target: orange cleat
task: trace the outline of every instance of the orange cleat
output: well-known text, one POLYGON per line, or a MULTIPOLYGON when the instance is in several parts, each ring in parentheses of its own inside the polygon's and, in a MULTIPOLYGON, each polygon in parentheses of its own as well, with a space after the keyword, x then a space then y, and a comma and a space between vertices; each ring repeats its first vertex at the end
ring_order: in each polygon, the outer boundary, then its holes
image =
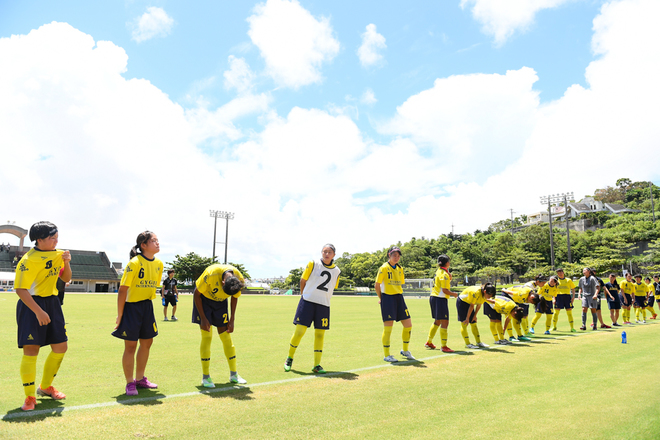
POLYGON ((30 411, 35 409, 36 403, 36 397, 34 396, 30 396, 26 397, 25 401, 21 408, 24 411, 30 411))
POLYGON ((431 349, 436 349, 436 346, 431 342, 426 342, 425 345, 426 348, 431 349))
POLYGON ((442 352, 447 353, 454 353, 455 351, 446 346, 445 346, 441 348, 442 352))
POLYGON ((43 390, 39 387, 37 389, 37 394, 40 396, 45 396, 50 397, 56 400, 61 400, 66 398, 65 394, 57 390, 52 386, 51 386, 43 390))

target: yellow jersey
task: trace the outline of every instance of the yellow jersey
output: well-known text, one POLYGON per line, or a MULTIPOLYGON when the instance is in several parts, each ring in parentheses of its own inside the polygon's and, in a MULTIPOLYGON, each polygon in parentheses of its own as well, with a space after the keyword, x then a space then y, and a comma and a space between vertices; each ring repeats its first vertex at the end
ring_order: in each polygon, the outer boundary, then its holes
POLYGON ((515 286, 510 289, 507 289, 514 293, 510 294, 512 300, 519 304, 526 304, 529 294, 533 292, 533 289, 525 285, 522 286, 515 286))
POLYGON ((442 298, 449 298, 450 296, 443 292, 442 289, 450 289, 450 282, 451 278, 449 273, 445 270, 441 268, 438 268, 435 275, 434 285, 430 296, 436 296, 442 298))
POLYGON ((620 288, 623 293, 633 296, 635 291, 635 283, 625 280, 620 283, 620 288))
POLYGON ((548 282, 544 286, 539 288, 538 293, 541 296, 548 301, 552 301, 553 298, 557 296, 558 292, 558 288, 557 286, 551 287, 548 282))
MULTIPOLYGON (((216 301, 223 301, 232 296, 225 293, 222 286, 222 280, 225 272, 231 270, 238 279, 243 283, 245 282, 244 278, 240 271, 231 265, 221 264, 214 264, 207 267, 201 276, 196 280, 196 288, 202 295, 211 300, 216 301)), ((233 296, 237 298, 242 294, 239 292, 233 296)))
POLYGON ((557 287, 558 291, 558 294, 566 294, 570 295, 572 289, 574 292, 575 286, 575 285, 573 281, 569 278, 565 278, 561 279, 560 277, 559 282, 557 287))
POLYGON ((637 283, 634 284, 635 288, 635 296, 643 296, 645 297, 647 295, 648 289, 646 284, 642 282, 642 283, 637 284, 637 283))
POLYGON ((56 285, 59 273, 63 266, 62 250, 42 251, 36 248, 32 248, 21 259, 17 265, 14 286, 15 289, 25 289, 29 291, 32 296, 48 297, 58 294, 56 285))
POLYGON ((489 303, 489 304, 496 312, 504 315, 509 316, 510 314, 517 305, 514 301, 504 297, 498 296, 494 297, 495 304, 489 303))
POLYGON ((484 297, 480 286, 471 286, 464 289, 462 293, 459 295, 459 299, 469 304, 477 305, 482 304, 486 301, 484 297))
POLYGON ((120 286, 128 286, 128 291, 126 301, 131 303, 146 300, 153 300, 156 295, 156 291, 161 280, 163 271, 163 262, 156 258, 149 260, 141 254, 139 254, 130 260, 125 269, 121 279, 120 286))
POLYGON ((404 289, 402 287, 405 282, 404 273, 402 267, 398 264, 394 268, 387 261, 379 268, 376 279, 376 283, 381 285, 381 294, 391 295, 402 294, 404 289))
POLYGON ((653 283, 645 283, 647 286, 647 293, 651 295, 655 295, 655 285, 654 287, 653 283))

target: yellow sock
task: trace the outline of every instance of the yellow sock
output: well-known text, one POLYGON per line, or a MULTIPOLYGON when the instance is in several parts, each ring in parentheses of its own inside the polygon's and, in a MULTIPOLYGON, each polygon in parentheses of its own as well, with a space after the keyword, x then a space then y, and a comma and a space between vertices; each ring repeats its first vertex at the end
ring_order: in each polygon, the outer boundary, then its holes
POLYGON ((42 390, 47 388, 51 386, 54 379, 59 369, 63 359, 65 353, 55 353, 51 351, 45 362, 43 372, 42 380, 40 386, 42 390))
POLYGON ((433 339, 435 336, 439 327, 439 326, 434 323, 433 323, 429 331, 428 339, 427 342, 432 343, 433 339))
POLYGON ((629 313, 628 315, 629 311, 628 309, 623 309, 622 316, 623 314, 623 320, 624 322, 628 322, 630 320, 628 319, 629 313))
POLYGON ((509 336, 509 337, 513 337, 513 331, 512 326, 510 326, 507 328, 507 332, 509 336))
POLYGON ((497 341, 499 340, 497 328, 497 323, 493 321, 491 321, 490 324, 490 329, 492 334, 495 341, 497 341))
POLYGON ((477 325, 476 323, 472 323, 470 324, 472 332, 475 337, 476 341, 477 344, 481 343, 480 337, 477 325))
POLYGON ((36 388, 35 384, 36 376, 36 368, 37 356, 31 356, 23 355, 22 358, 20 368, 20 373, 26 397, 32 396, 35 397, 36 395, 36 388))
POLYGON ((402 331, 402 333, 403 351, 408 351, 409 349, 409 344, 411 336, 412 328, 413 327, 407 327, 409 328, 404 327, 402 331))
MULTIPOLYGON (((513 322, 513 327, 515 328, 517 336, 523 336, 520 325, 520 322, 514 319, 513 322)), ((511 335, 511 330, 509 327, 509 331, 511 335)))
POLYGON ((530 332, 529 331, 528 318, 526 315, 521 321, 522 327, 523 330, 525 334, 530 332))
POLYGON ((295 331, 290 341, 290 345, 288 357, 293 359, 297 348, 299 344, 307 329, 307 327, 303 325, 296 325, 295 331))
POLYGON ((225 331, 219 335, 221 340, 223 344, 224 352, 227 359, 230 372, 235 373, 237 370, 236 365, 237 365, 235 348, 232 341, 231 335, 225 331))
POLYGON ((213 336, 210 331, 201 330, 200 356, 202 365, 203 375, 207 376, 210 375, 211 349, 212 340, 213 336))
POLYGON ((466 325, 463 323, 461 323, 461 334, 467 346, 468 344, 469 346, 470 342, 469 336, 467 330, 467 325, 466 325))
POLYGON ((448 329, 444 328, 440 328, 441 343, 441 347, 447 347, 448 333, 448 329))
POLYGON ((531 327, 534 328, 539 319, 541 318, 542 314, 537 312, 535 315, 534 319, 533 319, 531 327))
POLYGON ((651 315, 651 316, 655 315, 655 312, 652 306, 649 306, 645 309, 648 310, 651 315))
POLYGON ((639 321, 640 315, 640 310, 639 308, 635 308, 635 312, 636 320, 639 321))
POLYGON ((556 329, 557 326, 560 310, 561 309, 555 309, 554 312, 552 320, 553 321, 553 325, 556 329))
POLYGON ((552 315, 548 314, 546 314, 546 331, 550 331, 552 318, 552 315))
POLYGON ((390 355, 390 343, 391 335, 393 328, 393 326, 384 326, 384 328, 382 336, 382 343, 384 352, 384 356, 386 357, 390 355))
POLYGON ((497 332, 500 340, 503 340, 504 338, 504 333, 503 326, 501 321, 497 321, 499 322, 496 322, 497 332))
POLYGON ((325 330, 321 329, 315 329, 314 340, 314 365, 320 365, 323 350, 325 330))
POLYGON ((572 309, 566 309, 566 311, 571 330, 574 329, 574 321, 572 311, 572 309))
POLYGON ((646 320, 646 310, 647 309, 643 308, 641 310, 643 318, 643 320, 646 320))

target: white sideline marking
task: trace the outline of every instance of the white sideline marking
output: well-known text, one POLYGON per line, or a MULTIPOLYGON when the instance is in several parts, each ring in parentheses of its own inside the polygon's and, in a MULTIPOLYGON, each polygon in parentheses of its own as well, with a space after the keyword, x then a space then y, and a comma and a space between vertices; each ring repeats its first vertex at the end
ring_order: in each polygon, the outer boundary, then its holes
MULTIPOLYGON (((333 372, 320 375, 312 375, 252 384, 248 386, 228 386, 214 389, 197 391, 170 395, 163 395, 148 397, 122 400, 113 402, 106 402, 66 407, 62 407, 22 412, 9 413, 2 415, 1 419, 6 420, 46 415, 60 414, 66 412, 124 405, 129 405, 168 399, 179 398, 216 393, 274 385, 331 377, 340 376, 347 374, 383 368, 392 368, 395 364, 402 365, 406 365, 418 362, 422 362, 449 356, 460 356, 463 351, 454 353, 444 353, 411 361, 401 361, 394 363, 387 363, 338 372, 333 372)), ((537 335, 540 336, 547 336, 542 339, 567 339, 568 335, 537 335)), ((486 351, 489 349, 476 349, 468 352, 471 353, 477 353, 486 351)), ((581 334, 579 333, 575 335, 599 334, 597 332, 588 332, 581 334)))

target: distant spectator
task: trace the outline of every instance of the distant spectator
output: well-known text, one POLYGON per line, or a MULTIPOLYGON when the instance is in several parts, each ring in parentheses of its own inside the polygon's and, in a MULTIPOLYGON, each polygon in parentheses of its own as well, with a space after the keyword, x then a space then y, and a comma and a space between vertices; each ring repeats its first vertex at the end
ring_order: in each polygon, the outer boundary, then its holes
POLYGON ((175 317, 177 307, 178 299, 178 294, 177 285, 178 281, 174 277, 175 270, 171 269, 167 271, 168 277, 163 281, 162 288, 161 292, 162 304, 164 308, 163 312, 164 314, 164 320, 168 322, 167 312, 168 304, 172 304, 172 313, 171 320, 175 321, 179 320, 175 317))

